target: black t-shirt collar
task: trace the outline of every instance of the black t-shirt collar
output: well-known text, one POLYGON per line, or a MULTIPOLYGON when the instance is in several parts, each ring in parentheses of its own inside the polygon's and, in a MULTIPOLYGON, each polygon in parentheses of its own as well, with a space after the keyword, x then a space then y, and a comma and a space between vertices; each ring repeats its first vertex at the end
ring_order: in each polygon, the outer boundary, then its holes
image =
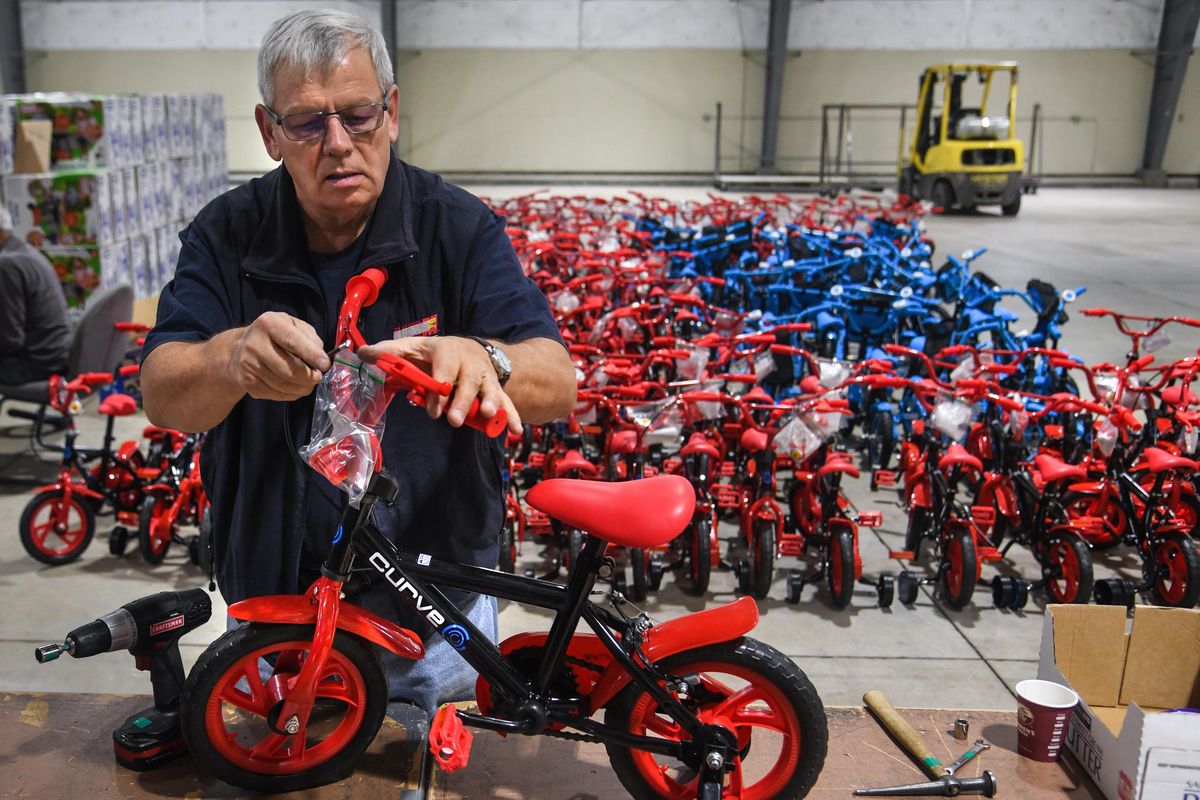
MULTIPOLYGON (((293 181, 282 163, 274 172, 275 186, 268 209, 242 264, 243 270, 268 277, 314 282, 308 267, 308 251, 299 204, 293 181)), ((413 233, 414 227, 410 185, 402 163, 392 154, 384 185, 368 228, 360 262, 361 267, 394 264, 415 254, 418 250, 413 233)))

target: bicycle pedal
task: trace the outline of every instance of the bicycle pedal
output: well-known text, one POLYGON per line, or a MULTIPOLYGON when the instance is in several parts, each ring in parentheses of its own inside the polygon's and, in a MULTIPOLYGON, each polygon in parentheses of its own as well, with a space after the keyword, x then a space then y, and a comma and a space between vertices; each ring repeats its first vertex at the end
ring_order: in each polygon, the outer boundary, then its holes
POLYGON ((897 472, 890 470, 877 469, 873 472, 872 476, 874 483, 877 487, 882 487, 886 488, 895 486, 897 481, 897 472))
POLYGON ((441 770, 449 772, 459 770, 467 765, 474 736, 463 724, 457 713, 457 708, 451 703, 439 708, 430 724, 429 737, 429 749, 441 770))
POLYGON ((990 506, 972 506, 970 509, 971 517, 976 526, 986 529, 990 529, 996 523, 996 512, 994 508, 990 506))
POLYGON ((860 527, 871 528, 876 528, 882 526, 882 512, 877 510, 860 511, 857 516, 857 523, 860 527))
POLYGON ((997 548, 986 546, 981 546, 976 548, 976 552, 978 557, 981 562, 985 562, 1002 560, 1003 556, 997 548))

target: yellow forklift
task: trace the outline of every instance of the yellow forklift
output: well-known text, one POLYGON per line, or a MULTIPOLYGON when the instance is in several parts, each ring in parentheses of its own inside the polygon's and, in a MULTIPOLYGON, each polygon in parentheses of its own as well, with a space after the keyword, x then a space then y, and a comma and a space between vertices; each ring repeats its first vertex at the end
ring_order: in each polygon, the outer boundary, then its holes
POLYGON ((1015 216, 1020 208, 1025 145, 1015 136, 1017 65, 1014 61, 984 64, 955 64, 931 66, 924 71, 920 83, 915 133, 899 171, 899 192, 930 201, 948 210, 955 207, 968 209, 982 205, 999 205, 1006 216, 1015 216))

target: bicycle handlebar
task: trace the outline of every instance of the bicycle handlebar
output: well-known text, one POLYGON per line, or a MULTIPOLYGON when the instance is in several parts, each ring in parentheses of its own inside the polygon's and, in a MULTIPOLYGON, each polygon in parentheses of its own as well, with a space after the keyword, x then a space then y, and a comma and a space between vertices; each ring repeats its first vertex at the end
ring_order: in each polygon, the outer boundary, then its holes
MULTIPOLYGON (((350 344, 355 351, 366 343, 358 327, 358 319, 362 309, 374 303, 378 298, 380 290, 387 280, 387 273, 381 268, 370 268, 347 281, 346 292, 339 314, 336 340, 339 346, 350 344)), ((423 403, 429 392, 449 397, 455 388, 449 383, 438 381, 404 358, 383 352, 379 356, 375 364, 388 375, 386 387, 393 391, 402 388, 410 390, 410 398, 423 403)), ((463 423, 493 437, 507 425, 507 412, 501 407, 489 420, 480 414, 480 399, 475 397, 463 423)))

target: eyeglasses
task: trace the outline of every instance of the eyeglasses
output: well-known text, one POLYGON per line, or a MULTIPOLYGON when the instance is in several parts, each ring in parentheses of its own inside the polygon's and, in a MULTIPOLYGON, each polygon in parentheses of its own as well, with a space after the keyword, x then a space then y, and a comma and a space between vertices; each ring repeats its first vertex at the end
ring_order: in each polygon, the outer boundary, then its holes
POLYGON ((318 139, 324 135, 327 125, 327 118, 333 116, 337 117, 348 133, 358 135, 370 133, 381 127, 388 109, 386 97, 379 103, 370 103, 333 111, 308 112, 280 115, 265 105, 263 107, 276 123, 282 127, 285 136, 290 140, 300 142, 318 139))

